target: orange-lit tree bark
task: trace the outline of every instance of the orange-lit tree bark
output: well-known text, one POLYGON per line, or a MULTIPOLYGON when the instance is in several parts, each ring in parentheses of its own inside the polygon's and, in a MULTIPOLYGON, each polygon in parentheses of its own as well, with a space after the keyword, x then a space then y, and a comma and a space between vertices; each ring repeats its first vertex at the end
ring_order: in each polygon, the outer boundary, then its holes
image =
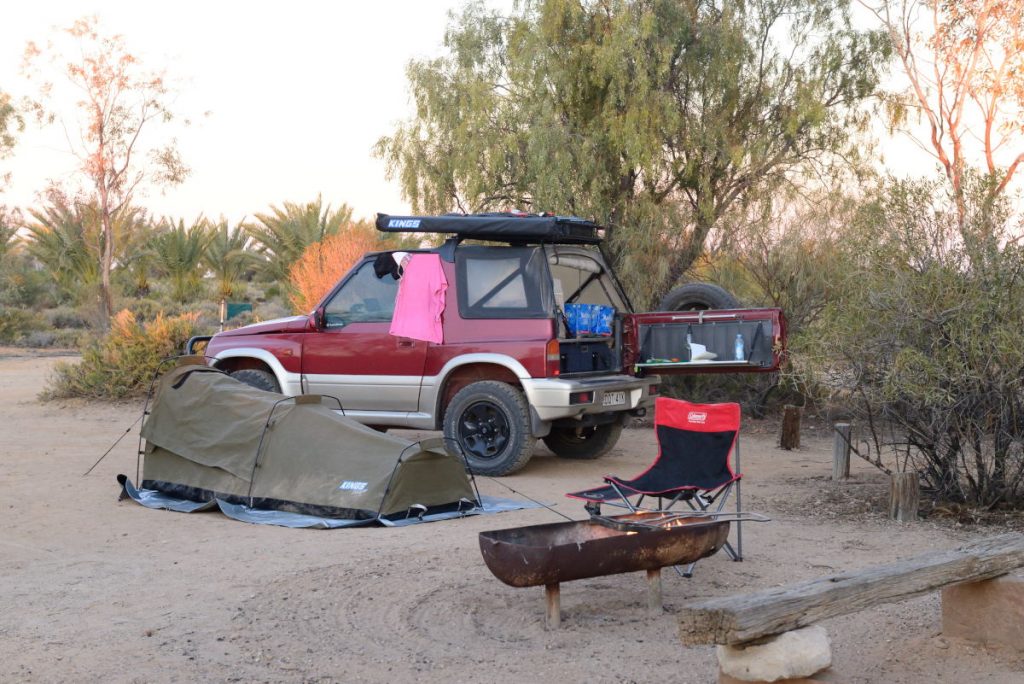
POLYGON ((58 33, 44 46, 29 42, 25 52, 26 73, 40 83, 40 97, 35 106, 40 122, 62 122, 70 149, 79 161, 79 171, 87 193, 93 196, 100 211, 101 234, 100 257, 100 304, 106 320, 113 314, 111 272, 115 265, 115 216, 127 206, 143 183, 170 184, 180 182, 187 173, 173 143, 161 148, 142 145, 143 133, 157 123, 171 121, 172 115, 167 105, 171 96, 164 73, 147 70, 127 48, 122 36, 101 34, 97 17, 82 18, 58 33), (74 108, 67 118, 54 112, 72 103, 74 108), (61 81, 50 80, 55 73, 64 77, 61 81), (68 85, 74 97, 65 95, 68 85))
POLYGON ((893 123, 903 123, 908 112, 917 110, 929 128, 928 140, 921 144, 938 159, 953 189, 962 221, 964 214, 965 173, 974 160, 985 168, 991 178, 991 197, 1004 192, 1024 158, 1024 0, 893 0, 883 3, 861 1, 884 24, 909 82, 909 92, 893 100, 893 123))

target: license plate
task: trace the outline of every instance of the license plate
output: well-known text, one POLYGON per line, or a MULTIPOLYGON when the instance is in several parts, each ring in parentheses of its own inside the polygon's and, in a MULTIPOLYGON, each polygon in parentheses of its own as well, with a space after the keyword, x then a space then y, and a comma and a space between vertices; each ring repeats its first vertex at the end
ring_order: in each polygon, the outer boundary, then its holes
POLYGON ((614 392, 607 392, 603 395, 602 406, 613 406, 623 404, 626 402, 626 395, 625 391, 616 391, 614 392))

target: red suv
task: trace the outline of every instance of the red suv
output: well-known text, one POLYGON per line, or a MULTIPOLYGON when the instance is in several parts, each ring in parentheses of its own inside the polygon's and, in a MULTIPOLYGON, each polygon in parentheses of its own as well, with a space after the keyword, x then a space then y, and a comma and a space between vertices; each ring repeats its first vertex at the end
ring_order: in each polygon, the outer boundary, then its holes
POLYGON ((659 374, 707 372, 767 372, 778 368, 784 345, 785 322, 779 309, 706 310, 635 313, 601 250, 602 228, 582 219, 546 215, 484 214, 417 217, 378 215, 377 228, 389 232, 443 233, 449 236, 441 247, 411 251, 411 255, 436 254, 448 286, 441 305, 441 342, 392 335, 390 331, 400 286, 410 286, 386 271, 389 253, 371 253, 360 259, 310 314, 264 322, 190 341, 209 339, 206 353, 212 364, 252 386, 289 395, 322 394, 337 397, 346 415, 370 426, 442 430, 450 443, 457 444, 477 473, 504 476, 525 466, 539 438, 559 457, 591 460, 609 451, 618 440, 626 416, 643 415, 658 392, 659 374))

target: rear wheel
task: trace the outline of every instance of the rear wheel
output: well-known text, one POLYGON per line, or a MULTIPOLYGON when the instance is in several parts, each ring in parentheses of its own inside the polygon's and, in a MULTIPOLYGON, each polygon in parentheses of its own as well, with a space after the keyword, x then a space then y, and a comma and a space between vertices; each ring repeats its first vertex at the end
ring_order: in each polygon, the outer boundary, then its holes
POLYGON ((503 476, 521 469, 530 458, 536 441, 530 430, 528 405, 521 391, 506 383, 494 381, 480 381, 468 385, 455 394, 445 412, 443 429, 446 439, 455 442, 465 456, 473 473, 494 476, 503 476))
POLYGON ((617 420, 611 423, 586 427, 553 427, 551 431, 543 440, 547 447, 559 457, 568 459, 589 460, 598 458, 609 452, 619 440, 623 427, 621 420, 617 420))
POLYGON ((230 373, 231 377, 243 383, 262 390, 275 393, 281 393, 280 387, 275 376, 271 372, 258 369, 242 369, 230 373))

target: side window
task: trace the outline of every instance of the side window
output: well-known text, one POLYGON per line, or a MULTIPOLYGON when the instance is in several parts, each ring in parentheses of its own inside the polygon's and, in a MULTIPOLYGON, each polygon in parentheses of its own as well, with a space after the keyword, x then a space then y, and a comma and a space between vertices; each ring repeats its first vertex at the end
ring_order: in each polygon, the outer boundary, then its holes
POLYGON ((398 286, 398 282, 389 275, 379 278, 375 274, 372 261, 367 261, 348 279, 325 305, 325 321, 327 327, 339 327, 356 322, 388 322, 392 320, 398 286))
POLYGON ((456 273, 458 281, 458 297, 460 313, 465 318, 543 318, 552 316, 553 304, 550 278, 543 251, 536 247, 488 247, 468 245, 460 247, 456 254, 456 273))

